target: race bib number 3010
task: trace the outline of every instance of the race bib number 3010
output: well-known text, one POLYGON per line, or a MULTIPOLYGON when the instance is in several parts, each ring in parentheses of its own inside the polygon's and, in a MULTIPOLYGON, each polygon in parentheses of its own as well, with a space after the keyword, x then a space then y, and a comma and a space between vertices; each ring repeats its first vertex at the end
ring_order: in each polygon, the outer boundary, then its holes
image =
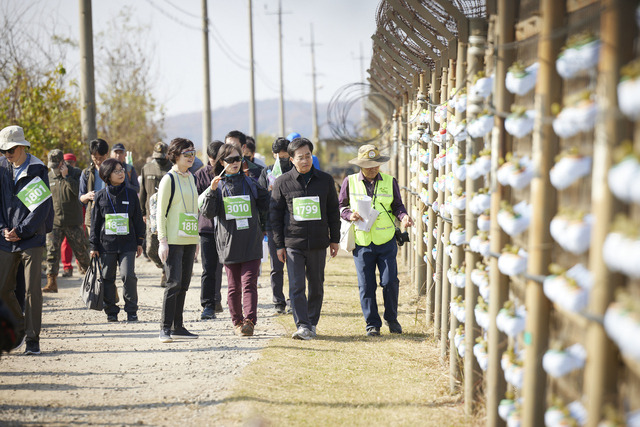
POLYGON ((321 218, 320 202, 318 196, 309 196, 303 197, 294 198, 292 202, 293 206, 293 216, 296 221, 307 221, 320 220, 321 218))
POLYGON ((243 219, 252 217, 251 208, 251 200, 249 195, 240 195, 238 196, 231 196, 223 198, 223 203, 225 214, 226 220, 243 219))
POLYGON ((17 196, 30 211, 33 211, 44 202, 51 197, 51 193, 49 189, 42 179, 38 177, 36 177, 19 192, 18 192, 17 196))

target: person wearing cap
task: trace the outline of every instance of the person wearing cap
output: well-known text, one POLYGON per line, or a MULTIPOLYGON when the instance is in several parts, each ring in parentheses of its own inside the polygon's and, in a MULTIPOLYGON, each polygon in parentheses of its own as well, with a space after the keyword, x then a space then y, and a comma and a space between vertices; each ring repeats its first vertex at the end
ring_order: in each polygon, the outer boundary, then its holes
MULTIPOLYGON (((73 268, 72 261, 73 253, 71 248, 65 236, 60 247, 61 256, 60 256, 63 269, 62 277, 73 277, 73 268)), ((79 182, 82 173, 81 169, 77 167, 77 157, 72 153, 65 153, 63 157, 68 169, 68 174, 79 182)), ((82 215, 84 215, 84 206, 82 206, 82 215)), ((81 274, 84 274, 84 270, 80 268, 81 274)))
MULTIPOLYGON (((273 231, 268 217, 265 226, 265 231, 267 232, 270 263, 271 270, 270 275, 270 280, 272 292, 272 300, 277 313, 282 314, 286 313, 287 303, 283 290, 284 280, 284 263, 278 259, 277 252, 273 239, 273 231)), ((287 150, 290 142, 286 138, 280 137, 272 143, 272 152, 275 160, 274 164, 267 167, 263 170, 259 179, 258 183, 269 191, 269 196, 271 197, 272 186, 276 179, 284 173, 288 172, 293 166, 290 161, 289 154, 287 150)))
MULTIPOLYGON (((242 153, 244 153, 246 149, 247 140, 247 136, 243 133, 237 130, 233 130, 228 133, 225 137, 225 143, 235 145, 238 150, 242 153)), ((250 176, 257 180, 259 179, 261 173, 263 168, 257 165, 251 161, 246 157, 243 156, 241 169, 246 176, 250 176)))
POLYGON ((39 159, 28 152, 30 144, 25 138, 23 129, 19 126, 8 126, 0 131, 0 152, 5 155, 0 160, 0 266, 0 297, 9 308, 17 322, 20 342, 26 337, 26 354, 40 354, 39 341, 42 317, 41 265, 47 233, 51 231, 53 224, 53 208, 46 166, 39 159), (17 269, 20 262, 24 262, 27 299, 24 314, 15 295, 17 269))
POLYGON ((82 270, 87 270, 89 263, 89 257, 87 241, 83 228, 82 206, 78 199, 79 185, 78 179, 72 176, 64 160, 62 150, 54 149, 48 153, 49 180, 52 197, 54 213, 53 228, 51 232, 47 234, 46 242, 47 252, 47 284, 42 292, 58 292, 57 279, 61 254, 61 245, 63 238, 67 238, 73 252, 82 270))
POLYGON ((151 230, 151 221, 148 220, 150 206, 149 203, 151 196, 157 192, 162 177, 170 171, 172 164, 167 157, 168 145, 160 140, 154 146, 152 156, 152 160, 143 166, 141 170, 141 176, 142 180, 139 195, 140 202, 143 218, 146 225, 146 251, 147 255, 162 272, 161 287, 164 287, 166 283, 166 276, 163 263, 158 256, 158 250, 159 244, 157 230, 151 230))
POLYGON ((270 219, 277 256, 282 263, 286 262, 288 272, 290 304, 297 329, 291 338, 307 340, 315 337, 323 300, 324 271, 326 260, 327 247, 330 247, 330 257, 336 256, 339 248, 340 234, 340 217, 335 183, 331 175, 313 168, 312 159, 313 144, 306 138, 296 138, 289 145, 287 150, 294 167, 275 180, 272 187, 270 210, 270 219), (308 298, 306 294, 308 282, 308 298))
POLYGON ((138 194, 140 190, 140 186, 137 173, 133 165, 127 163, 127 155, 125 147, 122 143, 116 143, 113 147, 111 151, 111 157, 119 161, 125 165, 125 173, 127 181, 126 185, 133 189, 138 194))
MULTIPOLYGON (((220 262, 216 246, 216 236, 215 221, 205 216, 201 210, 198 217, 198 230, 200 241, 200 247, 202 263, 201 286, 201 294, 200 301, 203 309, 201 313, 201 320, 210 320, 216 318, 216 313, 223 312, 221 291, 223 266, 220 262)), ((210 186, 212 181, 221 171, 215 172, 217 153, 224 144, 220 141, 214 139, 207 147, 208 164, 195 173, 195 178, 198 194, 204 193, 210 186)))
POLYGON ((391 176, 380 172, 380 166, 389 160, 389 156, 382 156, 375 145, 364 145, 359 148, 357 157, 348 162, 360 167, 361 171, 346 177, 342 184, 339 196, 339 203, 342 219, 354 222, 364 220, 358 211, 358 202, 371 200, 371 207, 377 211, 378 215, 368 232, 355 227, 355 247, 353 255, 357 273, 361 306, 366 323, 366 336, 379 336, 382 322, 378 312, 376 297, 377 282, 376 277, 376 266, 378 267, 384 303, 384 319, 391 333, 402 334, 402 328, 397 319, 397 311, 399 288, 397 269, 397 244, 395 238, 395 220, 400 220, 403 227, 413 226, 413 222, 408 214, 402 201, 397 180, 391 176))

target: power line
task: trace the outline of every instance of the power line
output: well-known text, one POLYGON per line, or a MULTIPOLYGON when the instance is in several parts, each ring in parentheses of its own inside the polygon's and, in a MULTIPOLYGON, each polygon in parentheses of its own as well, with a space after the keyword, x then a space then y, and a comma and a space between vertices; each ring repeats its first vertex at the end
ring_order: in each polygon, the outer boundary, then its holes
POLYGON ((175 5, 168 0, 164 0, 165 2, 177 10, 189 16, 197 19, 201 19, 202 17, 198 15, 193 14, 175 5))

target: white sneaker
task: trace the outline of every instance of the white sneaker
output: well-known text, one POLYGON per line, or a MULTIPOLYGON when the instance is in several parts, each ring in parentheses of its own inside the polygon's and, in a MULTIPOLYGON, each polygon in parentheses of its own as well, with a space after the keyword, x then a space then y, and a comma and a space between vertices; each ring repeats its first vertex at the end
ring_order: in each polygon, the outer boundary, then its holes
POLYGON ((308 328, 304 326, 300 326, 297 330, 297 331, 293 333, 292 337, 293 339, 308 340, 313 338, 312 333, 308 328))

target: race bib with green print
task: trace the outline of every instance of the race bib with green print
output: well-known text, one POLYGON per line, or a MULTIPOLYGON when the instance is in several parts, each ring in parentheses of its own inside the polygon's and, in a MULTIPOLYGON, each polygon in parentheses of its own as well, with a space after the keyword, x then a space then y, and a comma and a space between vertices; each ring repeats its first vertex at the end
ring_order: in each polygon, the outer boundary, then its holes
POLYGON ((225 214, 226 220, 243 219, 252 217, 251 208, 251 200, 249 195, 240 195, 238 196, 229 196, 223 198, 223 203, 225 214))
POLYGON ((299 197, 293 199, 293 216, 296 221, 312 221, 321 219, 321 214, 319 196, 308 196, 306 197, 299 197))
POLYGON ((197 215, 193 213, 179 213, 179 219, 178 236, 185 237, 189 237, 198 236, 198 222, 197 215))
POLYGON ((114 213, 112 214, 105 214, 105 235, 129 235, 129 222, 128 213, 114 213))
POLYGON ((44 202, 51 197, 51 193, 49 189, 42 179, 38 177, 36 177, 20 191, 17 196, 30 211, 33 211, 44 202))

